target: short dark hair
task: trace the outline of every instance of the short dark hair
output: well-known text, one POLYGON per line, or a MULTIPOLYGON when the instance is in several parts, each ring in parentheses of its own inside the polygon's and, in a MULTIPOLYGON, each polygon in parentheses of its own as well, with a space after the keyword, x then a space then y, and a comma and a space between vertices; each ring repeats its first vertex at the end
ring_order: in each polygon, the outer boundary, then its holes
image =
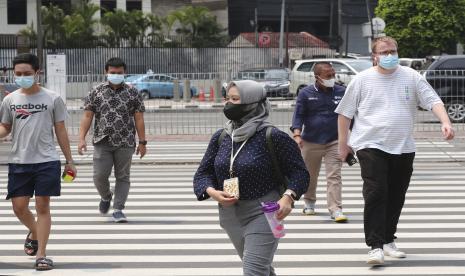
POLYGON ((323 67, 326 66, 332 67, 332 65, 328 62, 317 62, 314 67, 314 71, 313 69, 315 75, 320 75, 323 67))
POLYGON ((13 68, 18 64, 27 64, 31 65, 34 71, 35 71, 39 70, 40 66, 39 64, 39 60, 37 56, 33 54, 28 53, 24 53, 16 56, 13 60, 13 68))
POLYGON ((126 70, 126 66, 125 62, 121 59, 117 57, 112 57, 106 62, 105 67, 105 71, 108 71, 109 67, 123 67, 124 70, 126 70))

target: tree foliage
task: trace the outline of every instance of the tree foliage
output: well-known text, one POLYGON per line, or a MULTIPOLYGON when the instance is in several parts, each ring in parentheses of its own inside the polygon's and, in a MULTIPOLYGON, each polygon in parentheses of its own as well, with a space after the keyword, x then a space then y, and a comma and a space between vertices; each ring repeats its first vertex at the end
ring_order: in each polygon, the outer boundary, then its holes
POLYGON ((219 47, 223 46, 227 40, 227 36, 223 33, 225 31, 217 21, 215 16, 212 15, 207 8, 199 6, 200 7, 187 6, 182 9, 172 12, 170 16, 174 18, 180 23, 180 27, 176 29, 176 33, 189 37, 192 42, 193 47, 219 47))
POLYGON ((451 52, 455 51, 456 42, 465 42, 465 0, 379 0, 378 5, 375 11, 378 16, 384 19, 386 23, 385 33, 390 36, 394 37, 398 42, 400 55, 404 57, 423 57, 427 55, 451 52))
MULTIPOLYGON (((224 33, 224 29, 218 24, 215 17, 204 7, 187 7, 174 11, 163 17, 159 17, 152 14, 145 14, 141 11, 125 11, 121 10, 107 11, 99 21, 93 16, 99 11, 101 7, 85 1, 77 6, 73 6, 71 14, 66 15, 59 7, 52 5, 42 7, 42 17, 44 33, 44 47, 93 47, 97 46, 116 47, 128 46, 133 47, 179 47, 183 46, 192 47, 223 47, 227 42, 227 37, 224 33), (96 33, 96 27, 100 24, 101 33, 96 33), (173 31, 177 36, 170 36, 173 31)), ((32 42, 37 38, 36 33, 32 25, 18 32, 20 34, 29 37, 32 42)))

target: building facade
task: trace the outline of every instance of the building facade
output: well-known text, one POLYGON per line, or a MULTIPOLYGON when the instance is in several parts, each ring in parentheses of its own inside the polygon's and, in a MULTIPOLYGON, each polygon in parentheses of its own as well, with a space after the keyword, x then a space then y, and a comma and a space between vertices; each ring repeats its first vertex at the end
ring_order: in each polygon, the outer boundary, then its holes
MULTIPOLYGON (((90 0, 89 2, 97 5, 101 7, 101 12, 95 14, 95 18, 99 18, 107 11, 112 11, 116 9, 127 10, 140 10, 146 13, 152 13, 159 16, 164 16, 172 11, 189 5, 206 6, 216 16, 219 23, 226 29, 228 28, 228 7, 227 0, 90 0)), ((37 8, 37 0, 0 0, 0 34, 15 34, 29 25, 37 26, 36 22, 37 14, 36 12, 37 8)), ((46 5, 53 4, 58 6, 63 9, 65 13, 69 13, 73 5, 79 4, 82 0, 42 0, 42 5, 46 5)))
MULTIPOLYGON (((341 1, 341 23, 338 22, 338 0, 286 0, 286 31, 293 32, 307 32, 320 38, 328 42, 332 48, 339 48, 342 52, 347 48, 348 52, 364 54, 368 53, 368 38, 362 37, 362 29, 363 23, 368 22, 367 0, 345 0, 341 1)), ((282 6, 282 0, 228 0, 229 34, 234 36, 244 32, 255 32, 255 23, 259 32, 265 31, 274 32, 279 32, 282 6)), ((377 5, 377 0, 369 0, 368 3, 371 17, 374 13, 374 9, 377 5)))
MULTIPOLYGON (((37 26, 37 0, 0 0, 0 34, 15 34, 29 25, 37 26)), ((95 17, 98 18, 107 10, 113 10, 117 9, 128 10, 140 10, 149 13, 152 11, 152 2, 159 2, 155 0, 90 0, 89 2, 97 5, 101 7, 101 13, 96 13, 95 17)), ((72 6, 81 2, 81 0, 42 0, 42 5, 46 5, 53 4, 58 6, 63 9, 65 13, 69 13, 72 6)))

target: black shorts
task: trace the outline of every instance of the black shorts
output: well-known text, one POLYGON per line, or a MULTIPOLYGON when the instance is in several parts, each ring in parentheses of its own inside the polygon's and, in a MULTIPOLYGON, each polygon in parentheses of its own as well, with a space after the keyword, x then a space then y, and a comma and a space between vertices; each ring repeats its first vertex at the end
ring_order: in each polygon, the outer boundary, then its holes
POLYGON ((8 181, 8 194, 6 198, 7 199, 14 197, 28 196, 32 197, 35 193, 36 196, 59 196, 61 191, 61 181, 60 177, 61 171, 61 166, 60 161, 51 161, 49 162, 30 164, 19 164, 9 163, 8 181))

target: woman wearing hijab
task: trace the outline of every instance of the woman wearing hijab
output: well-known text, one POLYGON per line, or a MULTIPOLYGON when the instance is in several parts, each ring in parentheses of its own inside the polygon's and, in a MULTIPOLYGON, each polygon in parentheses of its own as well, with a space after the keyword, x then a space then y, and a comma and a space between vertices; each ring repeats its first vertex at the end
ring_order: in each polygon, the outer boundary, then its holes
POLYGON ((261 202, 275 201, 279 203, 280 208, 277 215, 278 219, 282 220, 291 212, 293 200, 298 200, 308 187, 309 176, 297 145, 287 134, 275 128, 272 129, 271 136, 275 151, 281 171, 289 180, 288 188, 281 198, 279 191, 280 184, 272 175, 273 168, 272 159, 267 148, 266 137, 266 128, 272 126, 267 120, 270 112, 270 104, 266 97, 266 93, 259 83, 249 80, 231 82, 228 86, 227 93, 227 102, 224 108, 224 114, 229 120, 224 128, 217 131, 212 137, 206 152, 194 177, 194 191, 199 201, 211 198, 218 201, 220 225, 227 233, 243 263, 243 275, 252 276, 271 276, 276 275, 271 265, 278 243, 279 239, 274 237, 261 208, 261 202), (238 197, 224 191, 222 185, 232 180, 238 181, 239 191, 238 197), (226 134, 221 141, 220 136, 225 129, 226 134))

